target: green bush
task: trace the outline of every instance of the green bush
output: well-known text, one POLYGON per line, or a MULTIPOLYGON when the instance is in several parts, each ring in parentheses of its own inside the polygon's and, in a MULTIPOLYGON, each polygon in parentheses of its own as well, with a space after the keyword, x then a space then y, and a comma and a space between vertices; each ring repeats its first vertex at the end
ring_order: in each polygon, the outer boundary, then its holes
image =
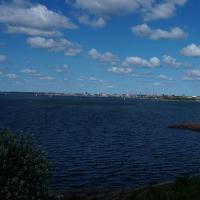
POLYGON ((50 195, 48 188, 48 180, 50 172, 50 164, 46 158, 44 152, 38 149, 34 146, 31 138, 24 134, 19 134, 17 135, 12 133, 8 130, 2 130, 0 133, 0 199, 5 200, 33 200, 54 199, 53 195, 50 195))

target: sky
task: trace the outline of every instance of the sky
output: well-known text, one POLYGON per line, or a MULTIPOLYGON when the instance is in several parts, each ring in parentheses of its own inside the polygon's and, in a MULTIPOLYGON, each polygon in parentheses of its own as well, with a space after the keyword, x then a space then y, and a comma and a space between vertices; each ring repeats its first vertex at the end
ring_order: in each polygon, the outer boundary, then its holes
POLYGON ((198 20, 200 16, 200 1, 196 0, 73 0, 0 0, 0 91, 40 92, 93 93, 129 93, 191 95, 200 95, 200 40, 200 28, 198 20))

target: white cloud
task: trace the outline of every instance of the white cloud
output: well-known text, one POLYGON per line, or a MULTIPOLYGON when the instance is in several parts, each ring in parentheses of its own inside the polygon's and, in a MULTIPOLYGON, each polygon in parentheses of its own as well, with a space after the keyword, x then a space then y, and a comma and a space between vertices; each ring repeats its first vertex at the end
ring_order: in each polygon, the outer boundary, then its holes
MULTIPOLYGON (((55 79, 54 77, 44 75, 40 73, 35 69, 29 68, 24 68, 26 69, 22 69, 21 72, 22 73, 32 77, 35 77, 41 80, 44 80, 51 81, 55 79)), ((63 64, 62 69, 67 68, 67 65, 64 65, 63 64)), ((61 69, 60 67, 59 69, 61 69)))
POLYGON ((80 48, 70 48, 65 52, 65 56, 72 56, 70 57, 75 56, 82 52, 82 49, 80 48))
MULTIPOLYGON (((90 13, 98 16, 109 17, 117 15, 121 15, 129 13, 135 10, 140 7, 140 5, 139 0, 113 0, 86 0, 75 0, 74 2, 74 6, 78 9, 80 9, 86 11, 90 13)), ((144 0, 140 0, 142 1, 144 0)))
POLYGON ((178 67, 182 65, 184 64, 180 62, 177 62, 177 59, 172 57, 168 55, 164 55, 163 58, 163 62, 169 65, 174 67, 178 67))
POLYGON ((88 80, 91 81, 97 81, 97 78, 95 77, 89 77, 88 80))
POLYGON ((80 77, 76 80, 83 82, 84 83, 97 84, 100 85, 98 84, 103 85, 104 85, 104 86, 109 84, 106 80, 100 79, 96 77, 92 76, 88 77, 84 77, 82 76, 80 77))
POLYGON ((90 16, 86 14, 82 14, 84 15, 78 15, 76 16, 79 22, 83 24, 88 25, 95 28, 100 28, 105 26, 106 24, 106 20, 100 17, 98 18, 94 17, 96 18, 93 18, 90 16))
POLYGON ((105 87, 110 88, 114 88, 114 86, 112 85, 108 85, 105 87))
POLYGON ((65 39, 61 38, 62 39, 57 39, 49 38, 49 39, 42 37, 31 37, 27 39, 27 42, 31 47, 36 48, 41 48, 48 49, 50 51, 64 51, 68 49, 74 47, 72 48, 76 47, 77 44, 75 44, 65 39))
POLYGON ((39 78, 44 76, 35 69, 27 68, 24 69, 23 70, 22 68, 21 73, 23 73, 27 75, 35 77, 39 77, 39 78))
POLYGON ((176 12, 177 6, 184 6, 187 1, 188 0, 164 0, 159 3, 155 3, 155 0, 153 0, 151 6, 152 7, 146 7, 143 9, 144 13, 144 18, 149 21, 152 20, 163 19, 167 19, 173 16, 176 12))
POLYGON ((2 23, 6 25, 10 25, 8 27, 8 32, 13 33, 19 33, 21 32, 34 35, 33 34, 33 32, 37 32, 37 36, 40 32, 43 36, 45 34, 41 31, 51 31, 62 28, 71 29, 77 28, 76 27, 70 20, 70 19, 61 14, 55 12, 50 10, 45 6, 40 4, 32 4, 28 2, 28 3, 25 1, 21 1, 21 3, 16 3, 16 1, 14 1, 10 3, 5 3, 3 2, 0 6, 0 23, 2 23))
POLYGON ((6 74, 5 76, 10 79, 12 80, 18 78, 18 75, 17 75, 13 73, 9 73, 11 74, 6 74))
POLYGON ((94 49, 91 49, 88 53, 88 54, 92 59, 97 60, 101 62, 105 62, 109 63, 114 64, 118 61, 118 59, 115 55, 110 52, 101 53, 97 51, 97 50, 93 48, 94 49))
POLYGON ((200 70, 198 69, 195 69, 187 71, 184 77, 182 78, 185 80, 200 80, 200 70))
POLYGON ((165 75, 159 75, 158 78, 162 80, 172 81, 173 79, 165 75))
POLYGON ((39 78, 42 80, 52 81, 56 78, 50 76, 43 76, 39 78))
POLYGON ((160 61, 157 57, 153 57, 149 59, 151 60, 147 60, 140 57, 127 57, 123 63, 121 64, 124 66, 142 67, 147 67, 151 68, 160 67, 160 61))
POLYGON ((55 70, 57 71, 55 72, 61 73, 67 70, 69 67, 67 64, 63 64, 62 66, 57 66, 55 70))
POLYGON ((200 46, 197 45, 193 43, 189 45, 182 49, 181 52, 184 56, 199 57, 200 57, 200 46))
POLYGON ((0 63, 2 63, 6 61, 7 59, 8 58, 4 55, 1 55, 0 53, 0 63))
MULTIPOLYGON (((166 19, 172 17, 176 12, 177 7, 183 6, 187 1, 188 0, 67 0, 65 1, 71 4, 79 11, 83 12, 84 14, 97 17, 97 19, 103 19, 99 23, 98 27, 103 27, 105 24, 107 20, 114 16, 120 16, 133 13, 138 13, 142 15, 145 20, 149 20, 166 19)), ((96 23, 95 22, 91 23, 89 18, 85 17, 78 21, 95 27, 96 23)))
POLYGON ((20 71, 25 74, 30 74, 30 75, 38 73, 37 72, 37 70, 28 68, 26 68, 20 71))
POLYGON ((8 25, 7 28, 7 33, 14 34, 24 34, 32 36, 43 36, 47 37, 58 36, 62 36, 62 33, 58 31, 54 30, 43 30, 31 28, 16 26, 12 26, 8 25))
POLYGON ((107 81, 103 80, 104 79, 99 79, 93 76, 87 77, 83 76, 79 76, 81 77, 77 78, 77 81, 85 82, 89 82, 88 81, 92 83, 107 84, 107 81))
POLYGON ((131 28, 133 29, 131 29, 133 32, 141 37, 145 37, 151 39, 151 40, 168 39, 177 39, 175 40, 183 39, 187 37, 187 33, 182 30, 181 28, 177 27, 172 28, 170 31, 165 30, 161 29, 153 29, 146 24, 141 24, 143 25, 138 25, 131 28))
POLYGON ((113 73, 120 74, 129 74, 133 72, 133 69, 128 67, 113 67, 109 69, 108 70, 108 71, 113 73))

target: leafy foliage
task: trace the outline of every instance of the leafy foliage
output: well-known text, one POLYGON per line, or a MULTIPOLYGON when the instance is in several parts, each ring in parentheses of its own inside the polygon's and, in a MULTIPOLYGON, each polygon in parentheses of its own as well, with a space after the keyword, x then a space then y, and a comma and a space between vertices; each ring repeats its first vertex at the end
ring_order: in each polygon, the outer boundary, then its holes
POLYGON ((12 133, 8 130, 2 130, 0 133, 0 199, 11 200, 33 200, 54 199, 53 195, 50 195, 47 188, 50 171, 50 164, 46 158, 44 152, 36 148, 32 143, 32 139, 24 134, 17 135, 12 133))

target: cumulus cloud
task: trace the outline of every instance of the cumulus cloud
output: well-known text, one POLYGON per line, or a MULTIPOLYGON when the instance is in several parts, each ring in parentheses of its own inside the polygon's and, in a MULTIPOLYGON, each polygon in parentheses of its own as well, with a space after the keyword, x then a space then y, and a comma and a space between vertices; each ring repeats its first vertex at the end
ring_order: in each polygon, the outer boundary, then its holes
POLYGON ((159 75, 158 78, 162 80, 172 81, 173 79, 165 75, 159 75))
POLYGON ((8 25, 7 28, 7 33, 14 34, 23 34, 33 36, 39 36, 52 37, 54 36, 59 37, 57 36, 62 36, 62 33, 60 31, 52 30, 44 30, 29 28, 17 26, 12 26, 8 25))
POLYGON ((108 71, 116 74, 129 74, 133 72, 133 69, 128 67, 113 67, 109 69, 108 70, 108 71))
MULTIPOLYGON (((99 16, 108 17, 118 15, 126 14, 131 12, 135 10, 140 7, 140 5, 139 0, 122 0, 124 1, 118 0, 114 0, 116 1, 110 0, 86 0, 88 1, 82 0, 75 0, 74 3, 75 8, 87 11, 92 14, 99 16)), ((140 0, 142 1, 144 0, 140 0)))
POLYGON ((168 55, 164 55, 163 58, 163 62, 169 65, 174 67, 178 67, 182 65, 184 64, 180 62, 177 62, 177 59, 172 57, 168 55))
POLYGON ((20 33, 25 34, 33 36, 56 36, 61 34, 57 31, 57 29, 75 29, 76 25, 72 23, 70 19, 67 17, 61 14, 48 9, 45 5, 39 4, 32 4, 28 1, 18 1, 14 0, 10 3, 6 3, 4 2, 0 4, 0 23, 5 24, 7 27, 7 32, 9 33, 22 34, 20 33))
POLYGON ((187 46, 181 50, 181 54, 185 55, 183 56, 199 57, 200 57, 200 46, 199 46, 194 43, 191 44, 187 46))
POLYGON ((146 24, 141 24, 143 25, 138 25, 131 28, 132 32, 133 32, 141 37, 143 37, 148 38, 152 40, 167 39, 177 39, 175 40, 183 39, 187 37, 187 33, 182 30, 181 28, 177 27, 175 27, 168 31, 167 30, 159 29, 153 29, 146 24))
POLYGON ((69 56, 72 57, 77 55, 81 53, 82 52, 82 48, 78 48, 80 47, 76 48, 70 48, 65 52, 65 56, 69 56))
POLYGON ((22 4, 18 5, 10 3, 11 4, 9 4, 4 3, 0 5, 0 14, 1 12, 0 19, 0 23, 8 24, 13 26, 17 26, 31 28, 46 30, 57 28, 65 28, 72 29, 77 27, 66 17, 53 11, 49 10, 46 6, 39 4, 22 4))
MULTIPOLYGON (((100 19, 102 19, 99 27, 103 27, 105 24, 107 20, 114 16, 120 16, 132 13, 140 13, 143 17, 145 20, 149 20, 166 19, 172 17, 176 12, 177 7, 183 6, 187 1, 188 0, 132 0, 97 0, 67 0, 66 2, 72 4, 74 8, 91 16, 95 16, 100 19)), ((87 18, 83 18, 80 22, 90 25, 94 26, 95 23, 90 23, 87 18)))
POLYGON ((62 39, 58 39, 48 38, 49 39, 42 37, 31 37, 27 39, 27 42, 31 47, 36 48, 41 48, 46 49, 50 51, 56 51, 54 52, 60 51, 64 51, 70 48, 76 47, 79 44, 75 44, 65 39, 61 38, 62 39))
POLYGON ((118 59, 115 55, 110 52, 101 53, 97 51, 97 50, 93 48, 94 49, 91 49, 88 53, 88 54, 92 59, 97 60, 101 62, 105 62, 109 63, 114 64, 118 61, 118 59))
POLYGON ((151 6, 152 7, 144 7, 143 12, 144 10, 144 19, 148 21, 152 20, 163 19, 167 19, 173 16, 176 12, 177 6, 184 6, 186 4, 187 0, 164 0, 159 2, 161 3, 157 3, 155 2, 157 1, 153 0, 151 6))
POLYGON ((182 78, 185 80, 200 80, 200 70, 198 69, 193 69, 191 70, 190 70, 186 72, 184 77, 182 78))
POLYGON ((0 53, 0 63, 2 63, 6 61, 7 59, 8 58, 4 55, 1 55, 0 53))
POLYGON ((78 15, 76 16, 79 22, 83 24, 88 25, 95 28, 101 28, 105 26, 106 24, 106 20, 101 17, 98 18, 94 17, 93 18, 90 16, 86 14, 82 14, 84 15, 78 15))
POLYGON ((127 57, 123 63, 121 64, 124 66, 142 67, 146 67, 153 68, 160 67, 160 61, 157 57, 153 57, 148 60, 145 59, 140 57, 127 57))

